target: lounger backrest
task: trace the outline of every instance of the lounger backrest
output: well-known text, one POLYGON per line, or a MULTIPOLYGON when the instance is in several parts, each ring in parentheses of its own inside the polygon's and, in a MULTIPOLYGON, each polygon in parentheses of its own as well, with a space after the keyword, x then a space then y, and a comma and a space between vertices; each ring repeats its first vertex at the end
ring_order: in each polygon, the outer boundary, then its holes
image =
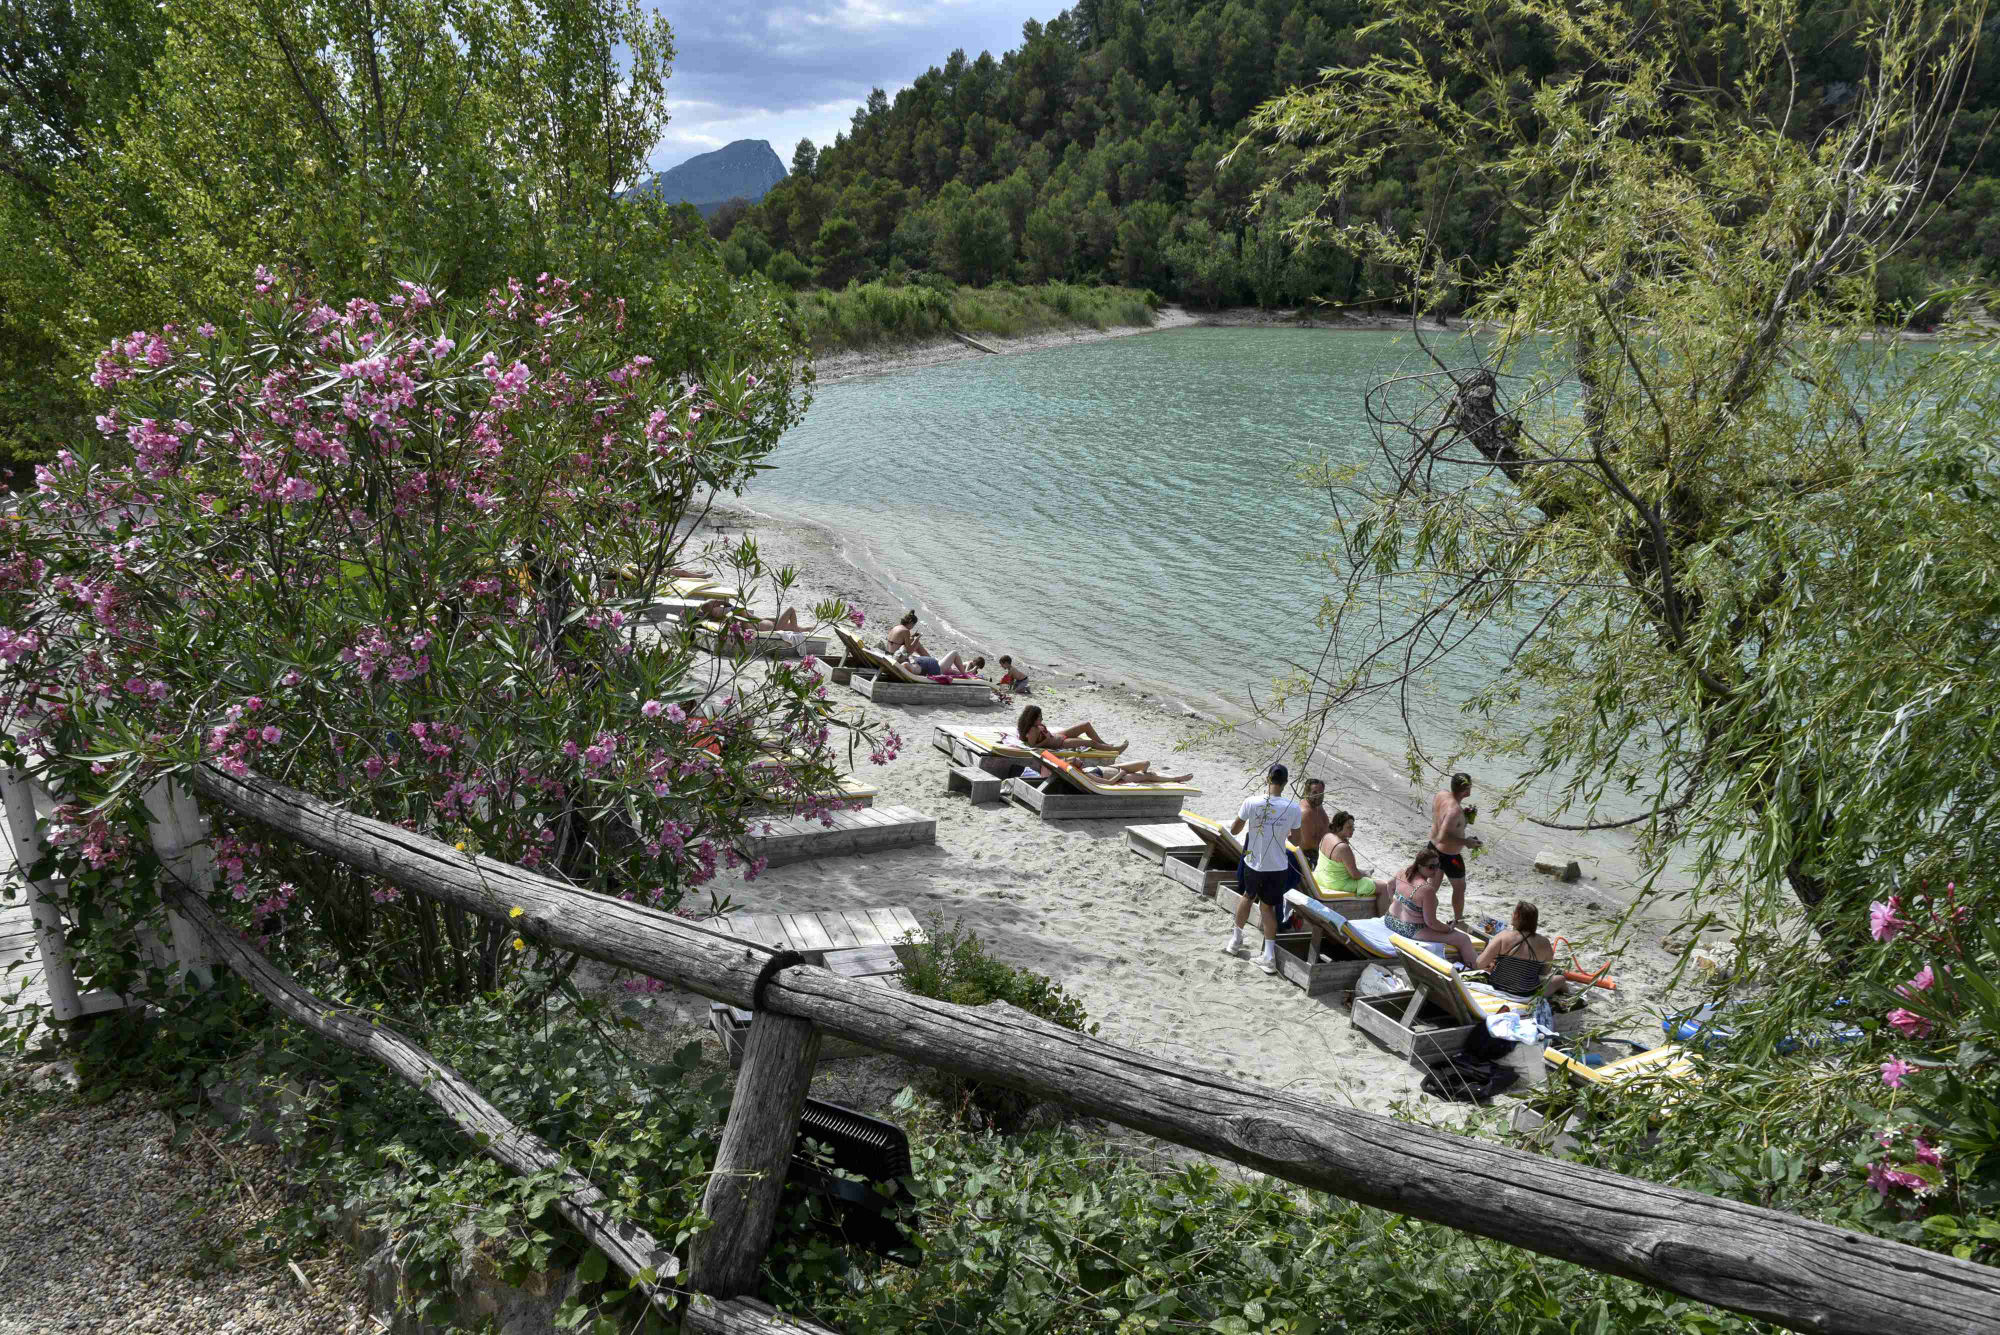
POLYGON ((1244 852, 1242 845, 1225 825, 1194 812, 1183 809, 1180 814, 1183 821, 1210 849, 1216 856, 1227 861, 1231 867, 1239 865, 1244 852))
POLYGON ((1676 1043, 1667 1045, 1620 1059, 1595 1068, 1553 1047, 1544 1050, 1545 1062, 1553 1069, 1567 1073, 1579 1081, 1601 1087, 1617 1087, 1650 1081, 1687 1081, 1696 1077, 1695 1067, 1687 1049, 1676 1043))
POLYGON ((1420 943, 1400 935, 1392 935, 1391 939, 1413 985, 1427 992, 1436 1003, 1463 1023, 1482 1023, 1487 1016, 1522 1003, 1509 1001, 1493 993, 1476 990, 1445 960, 1425 949, 1420 943))

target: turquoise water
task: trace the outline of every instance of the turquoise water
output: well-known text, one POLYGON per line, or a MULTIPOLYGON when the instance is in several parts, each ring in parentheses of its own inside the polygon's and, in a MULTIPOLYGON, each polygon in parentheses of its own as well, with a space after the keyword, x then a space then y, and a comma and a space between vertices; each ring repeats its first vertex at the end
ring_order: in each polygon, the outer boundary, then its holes
MULTIPOLYGON (((1331 501, 1300 480, 1307 464, 1379 461, 1363 396, 1386 377, 1428 366, 1407 335, 1275 329, 1185 329, 845 381, 822 388, 804 422, 783 440, 746 499, 756 510, 828 523, 847 534, 854 554, 888 577, 931 624, 930 643, 1015 653, 1160 685, 1194 703, 1224 701, 1241 710, 1292 663, 1318 661, 1327 644, 1314 619, 1331 576, 1314 560, 1326 545, 1331 501)), ((1430 688, 1445 701, 1462 699, 1496 645, 1474 645, 1438 673, 1430 688)), ((1393 718, 1347 718, 1352 738, 1400 754, 1393 718)))

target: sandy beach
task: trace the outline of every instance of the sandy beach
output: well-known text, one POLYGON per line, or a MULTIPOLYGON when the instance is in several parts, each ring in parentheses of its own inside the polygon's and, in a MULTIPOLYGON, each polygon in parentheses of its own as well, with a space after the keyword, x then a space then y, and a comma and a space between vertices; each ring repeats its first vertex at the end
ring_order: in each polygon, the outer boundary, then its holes
MULTIPOLYGON (((1183 888, 1126 848, 1120 820, 1049 823, 1012 804, 978 806, 945 791, 946 758, 930 744, 936 724, 972 722, 1010 728, 1018 703, 981 710, 882 707, 836 685, 839 707, 905 739, 899 757, 880 767, 858 758, 857 775, 882 790, 878 802, 916 807, 937 817, 936 846, 798 863, 769 870, 753 882, 727 872, 712 887, 738 911, 829 910, 893 906, 972 927, 998 957, 1047 973, 1080 998, 1105 1037, 1208 1070, 1367 1109, 1461 1122, 1469 1109, 1420 1095, 1421 1072, 1356 1030, 1335 993, 1316 998, 1222 949, 1231 923, 1217 903, 1183 888)), ((1482 813, 1478 828, 1486 845, 1469 859, 1468 916, 1506 915, 1520 897, 1540 904, 1544 932, 1567 938, 1593 967, 1615 952, 1618 992, 1593 989, 1593 1012, 1630 1038, 1657 1044, 1668 975, 1679 961, 1659 944, 1665 923, 1640 918, 1617 943, 1613 924, 1626 907, 1636 869, 1585 864, 1583 880, 1567 886, 1533 868, 1547 832, 1482 813)), ((1204 794, 1189 805, 1206 815, 1230 819, 1281 745, 1248 729, 1218 734, 1213 720, 1158 692, 1079 668, 1033 661, 1033 698, 1059 727, 1089 719, 1108 738, 1131 741, 1128 755, 1192 773, 1204 794)), ((863 610, 871 628, 886 627, 903 609, 876 579, 844 558, 840 535, 804 522, 780 526, 742 509, 717 509, 705 537, 734 543, 753 535, 767 564, 797 569, 796 606, 835 596, 863 610)), ((1328 772, 1328 808, 1354 811, 1362 861, 1384 876, 1403 865, 1427 837, 1426 796, 1372 755, 1354 755, 1328 772)), ((874 1101, 850 1088, 875 1060, 822 1064, 827 1096, 874 1101)), ((684 1034, 705 1020, 706 1004, 691 998, 661 998, 660 1020, 684 1034)), ((998 654, 1019 649, 941 634, 933 627, 928 647, 998 654)), ((909 1077, 891 1063, 871 1076, 893 1087, 909 1077)))

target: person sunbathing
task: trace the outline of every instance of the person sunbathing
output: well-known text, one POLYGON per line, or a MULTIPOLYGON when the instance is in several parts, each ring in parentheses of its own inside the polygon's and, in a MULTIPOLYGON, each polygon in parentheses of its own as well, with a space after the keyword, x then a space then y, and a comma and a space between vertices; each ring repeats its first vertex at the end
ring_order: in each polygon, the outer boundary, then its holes
POLYGON ((1043 720, 1043 711, 1039 705, 1031 704, 1024 708, 1018 718, 1015 733, 1023 745, 1040 749, 1058 750, 1082 748, 1079 738, 1093 748, 1123 753, 1130 741, 1113 745, 1105 741, 1088 721, 1063 729, 1051 729, 1043 720))
POLYGON ((1171 775, 1154 771, 1147 760, 1106 765, 1083 765, 1081 770, 1104 785, 1111 786, 1122 784, 1178 784, 1190 782, 1193 773, 1171 775))
POLYGON ((910 609, 887 634, 886 643, 891 650, 906 653, 913 657, 929 655, 928 651, 915 629, 919 621, 918 614, 910 609))
POLYGON ((1351 841, 1356 819, 1350 812, 1340 811, 1334 814, 1327 834, 1321 839, 1314 877, 1319 898, 1367 897, 1375 901, 1377 916, 1388 908, 1390 882, 1377 880, 1360 872, 1351 841))
MULTIPOLYGON (((797 633, 805 631, 795 608, 781 608, 776 618, 744 618, 743 623, 762 633, 797 633)), ((701 604, 697 617, 702 620, 725 621, 734 614, 735 609, 729 601, 722 599, 711 599, 701 604)))
POLYGON ((1476 962, 1476 967, 1488 972, 1491 984, 1497 990, 1519 996, 1531 996, 1540 991, 1558 993, 1566 990, 1567 982, 1559 973, 1550 978, 1554 952, 1552 941, 1538 933, 1539 909, 1530 901, 1518 901, 1512 915, 1512 926, 1493 935, 1476 962))
POLYGON ((919 654, 898 653, 895 661, 906 665, 912 670, 922 675, 958 679, 973 679, 978 677, 986 662, 984 656, 976 656, 968 664, 956 650, 941 660, 929 655, 919 654))
POLYGON ((1438 852, 1427 844, 1389 887, 1389 902, 1382 917, 1393 931, 1412 940, 1449 945, 1456 950, 1461 964, 1470 965, 1478 958, 1479 950, 1473 939, 1455 925, 1440 921, 1437 914, 1437 892, 1445 874, 1438 852))

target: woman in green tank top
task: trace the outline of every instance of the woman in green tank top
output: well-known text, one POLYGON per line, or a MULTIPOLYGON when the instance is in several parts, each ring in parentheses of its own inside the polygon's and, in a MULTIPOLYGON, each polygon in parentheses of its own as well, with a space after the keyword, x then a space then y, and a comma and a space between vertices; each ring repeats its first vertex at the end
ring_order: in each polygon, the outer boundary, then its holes
POLYGON ((1368 897, 1376 899, 1378 915, 1384 908, 1383 899, 1387 884, 1361 874, 1350 841, 1356 823, 1352 813, 1340 811, 1333 816, 1329 832, 1321 841, 1319 858, 1315 871, 1315 881, 1319 898, 1368 897))

